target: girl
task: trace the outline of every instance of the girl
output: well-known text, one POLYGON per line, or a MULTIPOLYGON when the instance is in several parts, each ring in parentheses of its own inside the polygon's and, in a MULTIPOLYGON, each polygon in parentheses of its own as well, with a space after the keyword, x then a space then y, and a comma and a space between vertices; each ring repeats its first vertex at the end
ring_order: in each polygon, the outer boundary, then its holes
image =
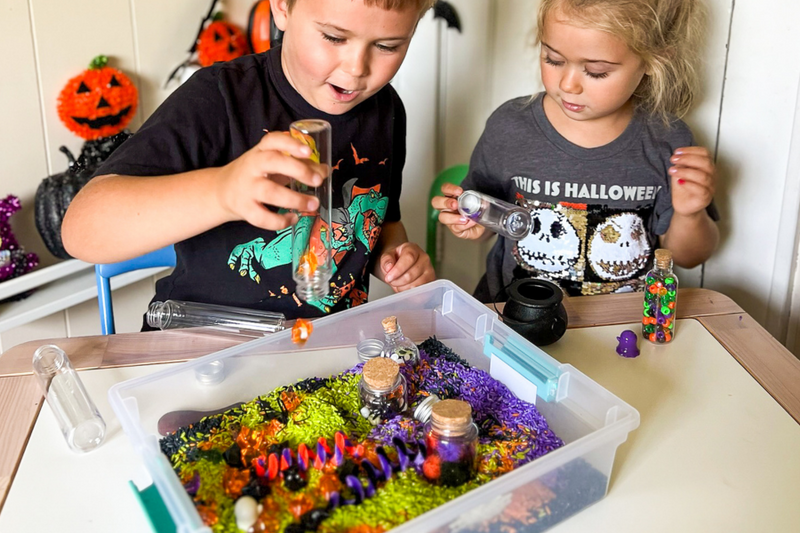
POLYGON ((717 215, 713 205, 715 168, 707 149, 693 146, 692 133, 680 119, 691 107, 698 86, 696 63, 704 17, 697 0, 542 0, 538 16, 537 41, 541 48, 540 63, 544 93, 508 101, 493 113, 471 159, 469 173, 461 187, 447 184, 431 204, 440 211, 439 220, 461 239, 485 238, 484 228, 458 215, 456 197, 470 188, 529 208, 532 218, 530 233, 518 242, 499 237, 487 258, 487 270, 474 294, 480 301, 490 301, 515 278, 529 276, 557 281, 571 294, 593 294, 641 289, 641 278, 651 266, 655 247, 670 248, 676 264, 689 269, 707 260, 718 243, 717 215))

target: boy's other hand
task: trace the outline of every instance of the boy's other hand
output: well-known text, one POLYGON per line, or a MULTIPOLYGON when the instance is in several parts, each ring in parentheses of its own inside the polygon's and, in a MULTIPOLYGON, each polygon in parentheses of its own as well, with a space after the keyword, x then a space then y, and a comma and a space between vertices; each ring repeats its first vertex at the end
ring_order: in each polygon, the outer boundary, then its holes
POLYGON ((685 216, 694 215, 704 210, 711 202, 715 193, 716 169, 710 154, 705 147, 694 146, 676 149, 670 160, 673 165, 668 171, 671 177, 672 202, 675 213, 685 216))
POLYGON ((273 132, 266 134, 257 145, 220 169, 220 176, 217 196, 222 208, 229 214, 231 220, 243 220, 257 227, 274 231, 286 228, 296 222, 297 216, 292 213, 278 213, 267 206, 280 209, 315 212, 320 206, 316 197, 293 191, 288 187, 290 178, 314 187, 320 185, 328 171, 321 165, 308 159, 311 153, 310 148, 301 142, 282 132, 273 132))
POLYGON ((458 203, 457 198, 464 192, 462 188, 454 184, 444 183, 441 190, 443 196, 436 196, 432 198, 431 203, 432 207, 440 212, 438 218, 439 222, 445 226, 457 237, 469 240, 476 240, 483 236, 485 228, 481 226, 461 215, 458 211, 458 203))
POLYGON ((384 277, 384 281, 397 293, 410 289, 435 280, 435 273, 428 255, 416 243, 406 242, 393 249, 388 250, 381 255, 380 264, 384 277))

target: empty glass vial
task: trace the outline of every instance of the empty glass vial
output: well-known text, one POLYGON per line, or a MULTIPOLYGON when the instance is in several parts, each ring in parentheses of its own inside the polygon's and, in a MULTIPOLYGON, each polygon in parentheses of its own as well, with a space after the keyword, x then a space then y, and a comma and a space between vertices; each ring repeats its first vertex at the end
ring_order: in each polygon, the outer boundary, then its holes
POLYGON ((678 283, 678 279, 673 270, 673 261, 671 252, 666 249, 656 249, 655 254, 654 268, 648 272, 645 278, 645 285, 643 309, 642 330, 643 337, 654 343, 670 343, 674 338, 678 283))
POLYGON ((311 160, 322 164, 325 170, 323 183, 317 187, 311 187, 294 179, 290 181, 292 190, 316 197, 319 201, 318 211, 296 211, 299 220, 292 228, 292 239, 291 243, 293 278, 296 284, 296 295, 303 300, 318 300, 329 294, 332 271, 332 229, 331 218, 332 214, 331 161, 331 126, 327 121, 307 119, 294 122, 290 127, 291 135, 311 148, 311 160))
POLYGON ((258 337, 284 329, 285 316, 280 313, 195 302, 189 302, 177 300, 168 300, 163 302, 152 302, 149 307, 146 318, 148 326, 162 330, 195 327, 202 327, 233 334, 251 337, 258 337))
POLYGON ((473 423, 471 406, 465 401, 449 399, 434 404, 429 422, 424 425, 427 453, 423 466, 423 474, 432 483, 445 486, 459 486, 473 478, 477 471, 477 455, 478 427, 473 423))
POLYGON ((531 215, 529 211, 521 207, 476 191, 469 190, 463 192, 458 199, 458 210, 463 216, 500 235, 513 240, 520 240, 527 236, 531 227, 531 215))
POLYGON ((407 363, 414 363, 420 360, 419 351, 414 342, 404 336, 395 316, 391 316, 381 320, 385 335, 384 351, 383 356, 402 364, 407 363))
POLYGON ((101 444, 105 436, 106 424, 88 394, 83 384, 65 352, 55 345, 44 345, 37 349, 33 356, 33 369, 41 385, 45 398, 57 420, 63 436, 72 450, 78 452, 88 452, 101 444))
POLYGON ((399 363, 386 358, 378 357, 371 359, 365 363, 362 369, 362 377, 359 383, 360 414, 374 425, 378 424, 381 419, 391 418, 405 411, 407 406, 407 391, 406 380, 400 372, 399 363))

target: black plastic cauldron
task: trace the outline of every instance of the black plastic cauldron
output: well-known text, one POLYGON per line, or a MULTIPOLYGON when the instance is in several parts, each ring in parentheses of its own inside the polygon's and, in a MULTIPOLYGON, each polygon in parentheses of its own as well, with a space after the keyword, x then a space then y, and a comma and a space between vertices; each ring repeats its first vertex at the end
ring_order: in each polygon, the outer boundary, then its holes
POLYGON ((563 303, 563 293, 560 287, 548 281, 535 279, 520 279, 511 283, 507 290, 508 298, 502 313, 503 322, 535 345, 542 346, 554 343, 561 338, 567 329, 568 319, 563 303))

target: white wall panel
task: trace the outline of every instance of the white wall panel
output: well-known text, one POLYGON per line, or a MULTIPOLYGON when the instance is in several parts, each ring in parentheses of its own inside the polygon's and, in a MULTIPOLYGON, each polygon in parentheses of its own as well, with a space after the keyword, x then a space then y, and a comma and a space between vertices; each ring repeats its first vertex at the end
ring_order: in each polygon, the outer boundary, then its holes
POLYGON ((527 0, 496 0, 496 12, 493 32, 492 55, 490 69, 490 106, 492 111, 508 100, 521 96, 533 94, 543 90, 539 68, 539 49, 534 45, 536 18, 539 2, 527 0))
MULTIPOLYGON (((151 277, 113 291, 113 307, 115 315, 115 328, 118 333, 139 332, 142 326, 142 318, 146 311, 149 303, 155 293, 154 278, 151 277)), ((98 303, 96 298, 66 310, 66 317, 69 337, 101 334, 98 303)))
MULTIPOLYGON (((719 132, 719 116, 723 93, 728 38, 733 5, 731 0, 707 0, 709 30, 706 37, 701 74, 702 92, 695 107, 684 119, 691 128, 695 137, 696 144, 707 147, 714 155, 719 132)), ((702 266, 690 270, 677 268, 676 271, 683 287, 696 287, 701 286, 702 266)), ((727 194, 726 175, 719 175, 718 199, 727 194)), ((723 216, 730 216, 727 212, 723 216)))
POLYGON ((0 333, 0 351, 4 352, 16 345, 26 342, 39 339, 62 338, 67 336, 67 331, 64 313, 60 312, 0 333))
POLYGON ((32 33, 27 0, 3 0, 0 12, 0 40, 3 44, 4 53, 0 55, 0 72, 4 73, 0 87, 0 101, 3 107, 0 113, 0 192, 0 199, 11 193, 21 198, 23 209, 12 217, 12 226, 18 240, 26 249, 39 255, 43 265, 51 264, 54 259, 47 251, 35 228, 33 214, 35 192, 39 182, 48 174, 44 147, 45 143, 41 110, 38 97, 39 90, 32 33))
POLYGON ((178 85, 176 80, 165 89, 165 82, 171 72, 187 59, 189 51, 197 34, 200 22, 207 12, 209 3, 192 0, 172 0, 168 2, 161 0, 131 0, 136 51, 135 56, 137 75, 136 85, 139 89, 140 99, 140 111, 143 118, 148 117, 178 85))
MULTIPOLYGON (((100 54, 109 56, 111 66, 135 76, 135 63, 130 4, 128 0, 71 0, 67 2, 55 2, 51 0, 30 0, 33 26, 33 34, 36 44, 41 91, 44 113, 45 134, 48 153, 48 163, 50 172, 66 170, 67 166, 66 158, 58 150, 58 146, 65 145, 77 155, 84 141, 73 134, 60 122, 57 112, 57 97, 67 81, 87 68, 92 59, 100 54)), ((135 131, 141 122, 140 118, 134 118, 129 128, 135 131)))
POLYGON ((720 126, 718 158, 721 176, 719 203, 725 217, 720 225, 724 239, 721 249, 706 265, 706 286, 729 295, 757 320, 767 326, 768 304, 774 274, 786 263, 793 261, 793 239, 788 243, 778 241, 778 231, 781 221, 789 151, 800 76, 800 42, 797 38, 800 3, 778 0, 764 0, 757 2, 736 2, 733 14, 727 72, 720 126))

